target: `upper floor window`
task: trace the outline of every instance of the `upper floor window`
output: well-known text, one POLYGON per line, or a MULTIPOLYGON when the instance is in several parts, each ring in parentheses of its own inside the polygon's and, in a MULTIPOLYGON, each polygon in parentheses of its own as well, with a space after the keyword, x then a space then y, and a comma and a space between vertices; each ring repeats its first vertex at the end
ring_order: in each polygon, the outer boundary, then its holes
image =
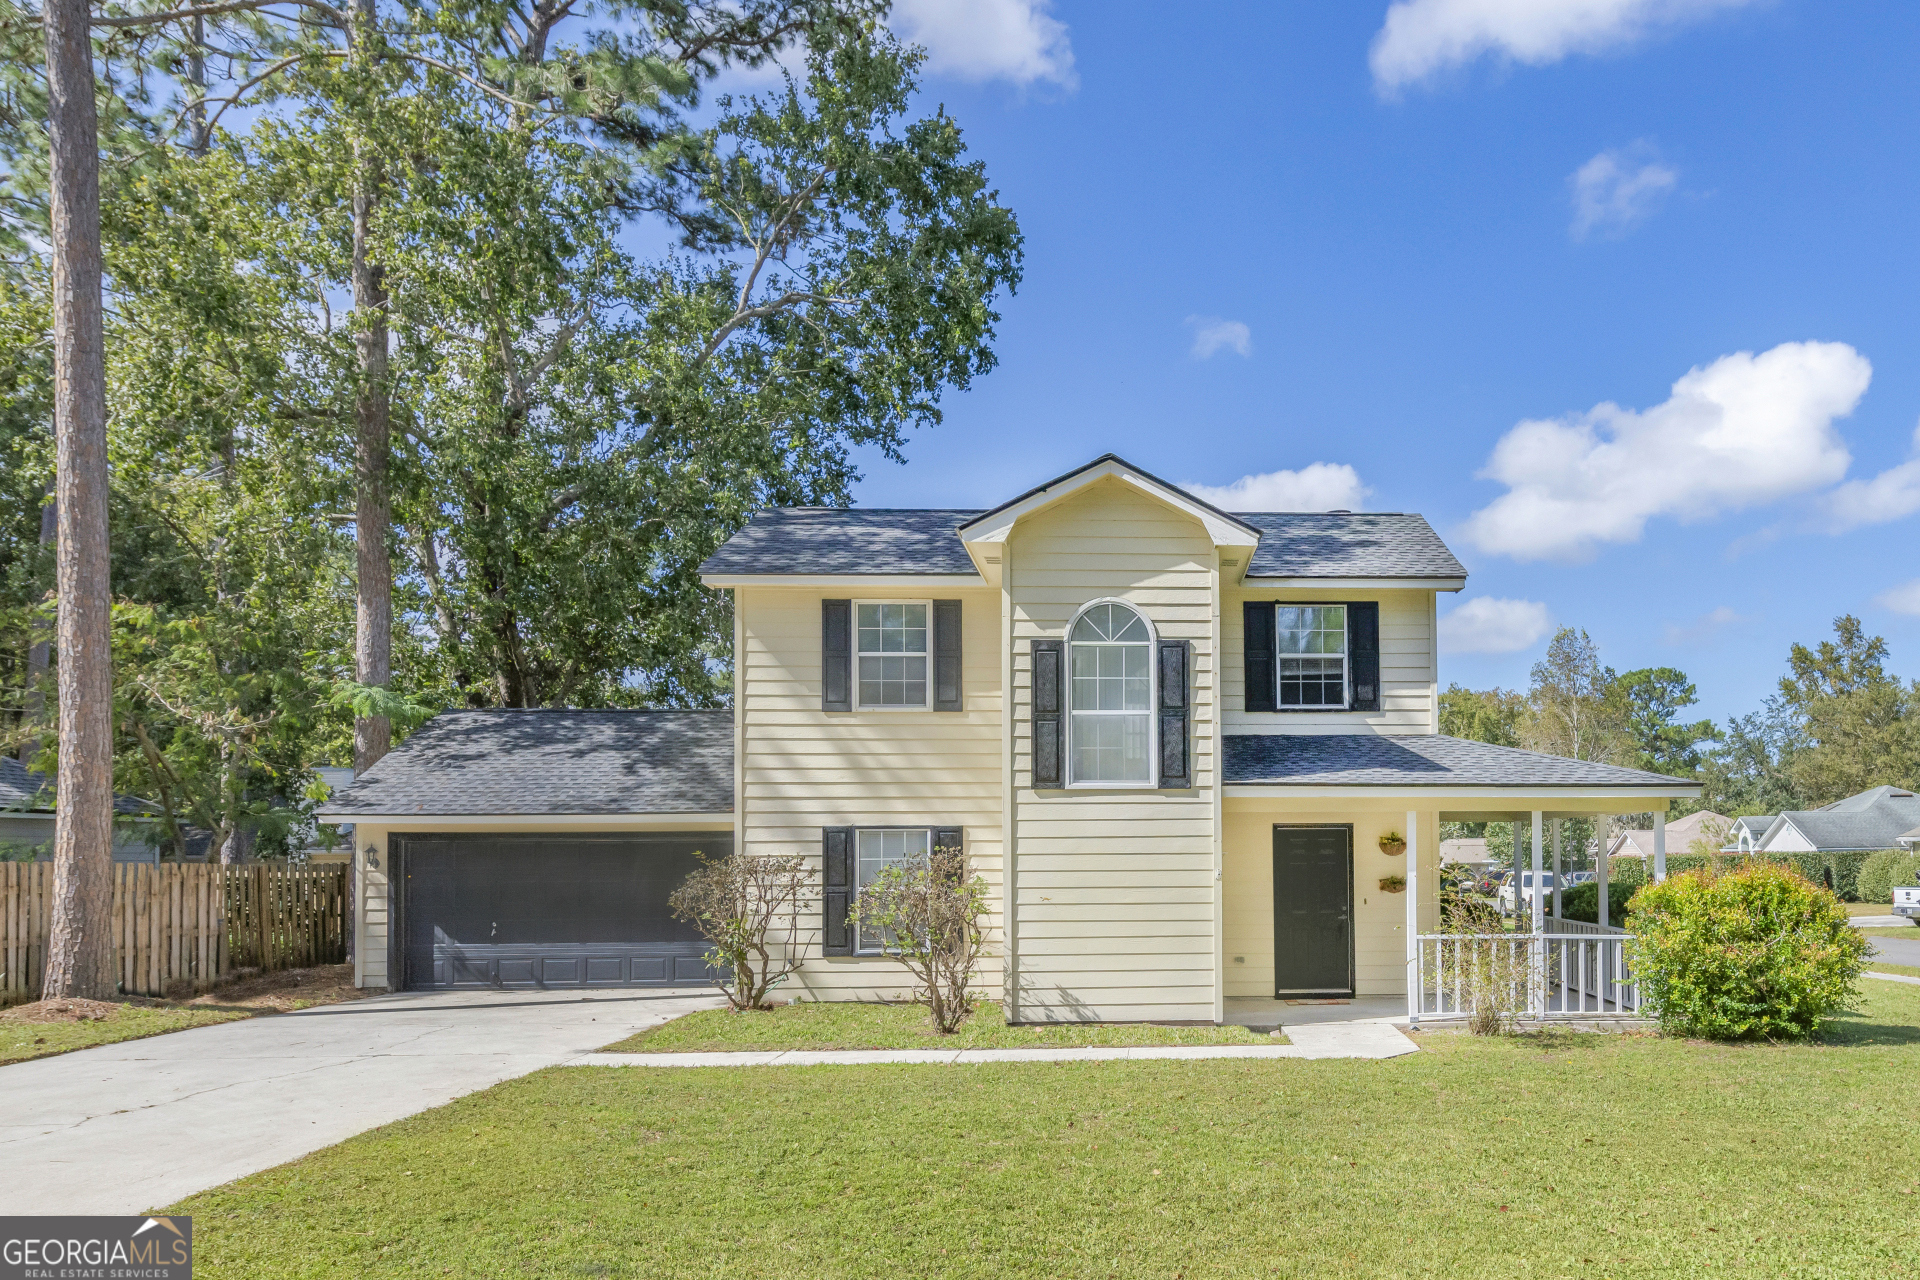
POLYGON ((1105 602, 1086 609, 1069 632, 1070 709, 1069 722, 1071 782, 1151 785, 1153 780, 1151 743, 1153 735, 1152 634, 1144 619, 1129 606, 1105 602))
POLYGON ((1348 672, 1347 610, 1344 605, 1282 606, 1275 608, 1277 636, 1277 702, 1282 708, 1320 708, 1343 709, 1347 704, 1348 672))
POLYGON ((857 606, 856 641, 859 702, 860 708, 925 708, 928 704, 928 603, 858 602, 857 606))

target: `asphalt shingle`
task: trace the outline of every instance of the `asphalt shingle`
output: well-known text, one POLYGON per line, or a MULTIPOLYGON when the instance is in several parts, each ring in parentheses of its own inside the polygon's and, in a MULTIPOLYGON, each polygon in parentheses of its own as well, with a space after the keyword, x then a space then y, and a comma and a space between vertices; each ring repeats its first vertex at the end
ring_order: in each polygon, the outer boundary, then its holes
POLYGON ((1251 577, 1464 578, 1468 573, 1420 514, 1406 513, 1235 513, 1238 518, 1264 532, 1247 572, 1251 577))
POLYGON ((1225 783, 1307 786, 1534 787, 1634 787, 1691 785, 1688 781, 1641 771, 1438 735, 1229 735, 1224 738, 1225 783))
MULTIPOLYGON (((1901 788, 1882 785, 1811 811, 1787 811, 1778 817, 1795 828, 1816 848, 1823 850, 1874 850, 1895 848, 1920 816, 1920 796, 1901 788)), ((1779 839, 1778 832, 1769 832, 1773 839, 1779 839)))
POLYGON ((733 720, 731 711, 453 710, 433 718, 349 786, 334 794, 317 812, 325 821, 377 814, 512 815, 687 813, 728 814, 733 808, 733 720))
MULTIPOLYGON (((29 769, 13 756, 0 756, 0 810, 51 812, 55 806, 55 797, 46 775, 29 769)), ((158 812, 158 805, 135 796, 116 794, 114 798, 114 811, 124 815, 142 815, 158 812)))

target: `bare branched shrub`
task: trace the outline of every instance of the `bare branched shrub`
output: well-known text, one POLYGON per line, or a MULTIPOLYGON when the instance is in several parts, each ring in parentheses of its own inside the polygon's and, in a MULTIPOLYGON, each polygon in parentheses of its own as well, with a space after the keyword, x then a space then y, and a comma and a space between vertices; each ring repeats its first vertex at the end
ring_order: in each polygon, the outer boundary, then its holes
POLYGON ((806 860, 799 856, 738 855, 712 859, 700 853, 701 866, 668 899, 674 916, 691 924, 710 945, 706 961, 729 976, 717 980, 735 1012, 768 1008, 768 994, 804 963, 812 938, 799 930, 800 906, 811 898, 812 880, 806 860))
POLYGON ((882 936, 884 953, 906 966, 918 983, 913 999, 927 1006, 935 1029, 942 1034, 954 1033, 972 1010, 972 986, 978 963, 986 947, 987 889, 980 877, 966 878, 966 857, 959 850, 936 850, 927 862, 886 867, 877 879, 861 890, 850 912, 851 922, 868 933, 882 936))
POLYGON ((1499 1034, 1513 1026, 1530 1005, 1529 939, 1520 937, 1463 936, 1451 940, 1429 964, 1426 980, 1450 1001, 1455 1012, 1465 1015, 1469 1030, 1478 1035, 1499 1034))

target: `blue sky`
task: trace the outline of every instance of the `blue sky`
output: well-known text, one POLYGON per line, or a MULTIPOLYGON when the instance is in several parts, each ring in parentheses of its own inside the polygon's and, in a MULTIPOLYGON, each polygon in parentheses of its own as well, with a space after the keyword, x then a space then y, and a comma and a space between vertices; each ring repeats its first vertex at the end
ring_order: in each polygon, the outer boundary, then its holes
POLYGON ((946 403, 946 423, 911 440, 907 466, 867 459, 860 505, 987 505, 1109 449, 1175 481, 1241 489, 1246 507, 1357 505, 1425 513, 1472 571, 1468 592, 1443 601, 1443 680, 1522 686, 1554 623, 1588 628, 1615 668, 1673 664, 1690 673, 1716 719, 1756 708, 1782 672, 1789 642, 1818 640, 1847 611, 1890 640, 1896 670, 1920 676, 1920 349, 1916 349, 1920 5, 1799 0, 1376 0, 1188 5, 1024 0, 898 0, 894 25, 931 49, 925 97, 948 105, 1027 232, 1027 279, 1003 310, 997 371, 946 403))

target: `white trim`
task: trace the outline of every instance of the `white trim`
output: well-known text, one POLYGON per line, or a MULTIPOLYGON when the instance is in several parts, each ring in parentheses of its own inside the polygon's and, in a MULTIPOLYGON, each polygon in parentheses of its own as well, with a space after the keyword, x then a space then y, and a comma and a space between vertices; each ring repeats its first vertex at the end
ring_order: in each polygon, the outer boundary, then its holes
POLYGON ((924 712, 932 709, 934 676, 934 634, 933 603, 932 599, 882 598, 869 597, 851 599, 851 704, 854 712, 924 712), (865 652, 859 648, 859 610, 862 605, 882 605, 886 604, 921 605, 926 609, 925 626, 926 647, 916 655, 905 650, 892 656, 908 657, 919 656, 925 664, 923 684, 924 698, 921 704, 864 704, 860 697, 860 659, 865 656, 886 657, 885 651, 865 652))
MULTIPOLYGON (((860 837, 867 832, 922 832, 926 838, 927 857, 930 863, 935 827, 909 824, 854 826, 853 871, 853 894, 856 901, 863 887, 860 877, 860 837)), ((851 926, 854 933, 851 955, 856 958, 888 958, 883 945, 866 950, 861 946, 858 925, 856 921, 851 926)), ((903 863, 886 865, 908 865, 903 863)))
POLYGON ((842 587, 876 589, 936 589, 985 587, 991 585, 977 573, 950 574, 842 574, 820 575, 791 574, 703 575, 700 580, 703 585, 715 588, 766 587, 842 587))
POLYGON ((1260 591, 1285 589, 1318 590, 1384 590, 1399 589, 1444 591, 1451 592, 1463 590, 1466 582, 1465 578, 1418 577, 1402 578, 1262 576, 1249 573, 1242 581, 1243 589, 1260 591))
POLYGON ((436 814, 417 812, 393 814, 329 814, 316 813, 317 820, 327 823, 377 824, 397 830, 422 828, 476 830, 506 825, 525 827, 570 827, 617 824, 645 827, 667 827, 690 824, 713 830, 733 829, 736 817, 732 812, 622 814, 436 814))
MULTIPOLYGON (((1275 715, 1315 711, 1337 712, 1342 713, 1354 711, 1352 693, 1350 602, 1305 602, 1274 600, 1275 632, 1273 638, 1275 715), (1342 701, 1336 704, 1287 704, 1281 701, 1282 663, 1286 661, 1335 656, 1326 654, 1282 653, 1278 643, 1278 611, 1283 608, 1298 609, 1329 609, 1338 607, 1342 610, 1342 650, 1339 655, 1342 701)), ((1378 696, 1381 681, 1375 678, 1376 700, 1385 701, 1378 696)), ((1247 714, 1268 714, 1263 711, 1247 714)))
POLYGON ((1108 460, 1080 470, 1014 504, 962 526, 959 534, 965 544, 1005 542, 1020 519, 1067 497, 1090 484, 1106 478, 1116 478, 1198 520, 1216 546, 1258 546, 1259 534, 1211 509, 1184 492, 1151 479, 1120 460, 1108 460))
POLYGON ((1159 753, 1154 748, 1158 703, 1157 629, 1149 616, 1137 604, 1115 597, 1103 597, 1085 603, 1071 616, 1064 630, 1063 679, 1066 723, 1064 739, 1063 790, 1159 789, 1159 753), (1072 689, 1073 647, 1072 633, 1078 622, 1089 610, 1102 605, 1119 605, 1141 620, 1148 632, 1147 646, 1149 691, 1147 708, 1138 713, 1118 712, 1112 715, 1140 714, 1146 716, 1148 727, 1149 778, 1144 780, 1096 781, 1075 781, 1074 776, 1073 724, 1075 713, 1072 689))
MULTIPOLYGON (((1479 802, 1510 795, 1517 801, 1548 799, 1623 801, 1638 799, 1690 799, 1699 797, 1700 788, 1643 789, 1626 787, 1559 787, 1517 788, 1509 786, 1439 783, 1428 786, 1393 786, 1245 783, 1225 785, 1226 797, 1361 798, 1417 798, 1456 795, 1479 802)), ((1515 806, 1516 812, 1531 809, 1530 803, 1515 806)), ((1636 812, 1630 807, 1618 812, 1636 812)))

